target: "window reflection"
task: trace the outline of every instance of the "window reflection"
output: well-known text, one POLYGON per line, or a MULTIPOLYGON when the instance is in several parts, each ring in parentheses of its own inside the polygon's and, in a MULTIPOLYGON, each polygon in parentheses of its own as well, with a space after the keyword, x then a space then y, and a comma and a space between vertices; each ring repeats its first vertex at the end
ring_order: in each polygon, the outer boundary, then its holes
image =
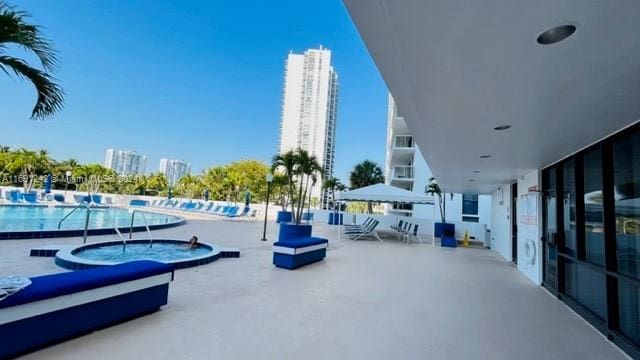
POLYGON ((616 241, 617 249, 616 253, 619 272, 638 278, 640 277, 638 258, 638 251, 640 247, 640 199, 638 199, 640 192, 640 133, 636 133, 620 138, 614 142, 613 149, 615 213, 616 219, 616 241))
POLYGON ((585 242, 586 260, 592 263, 600 265, 604 265, 604 228, 603 205, 602 182, 602 161, 600 148, 597 148, 584 154, 584 184, 585 224, 585 242))
POLYGON ((563 202, 564 212, 563 216, 564 232, 564 252, 572 256, 576 256, 577 231, 576 218, 576 197, 575 174, 575 160, 572 159, 563 165, 563 202))

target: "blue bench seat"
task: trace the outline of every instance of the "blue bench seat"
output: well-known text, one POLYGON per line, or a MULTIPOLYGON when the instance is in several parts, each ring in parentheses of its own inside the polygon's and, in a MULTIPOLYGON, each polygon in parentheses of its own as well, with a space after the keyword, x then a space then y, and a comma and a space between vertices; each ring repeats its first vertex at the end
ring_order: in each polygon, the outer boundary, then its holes
POLYGON ((167 303, 169 283, 173 280, 173 268, 169 265, 152 261, 135 261, 123 264, 35 277, 31 278, 32 284, 26 288, 0 302, 0 358, 7 358, 17 356, 74 337, 155 311, 167 303))
POLYGON ((279 241, 273 244, 273 264, 278 267, 292 270, 315 262, 320 261, 326 257, 326 251, 328 244, 328 240, 323 238, 313 237, 307 237, 303 238, 297 238, 279 241))

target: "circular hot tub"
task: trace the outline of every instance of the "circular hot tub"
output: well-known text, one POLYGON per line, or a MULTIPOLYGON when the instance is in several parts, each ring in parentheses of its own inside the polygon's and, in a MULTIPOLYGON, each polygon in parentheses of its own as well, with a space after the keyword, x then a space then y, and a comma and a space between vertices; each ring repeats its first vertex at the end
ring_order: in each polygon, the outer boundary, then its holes
POLYGON ((176 269, 191 267, 210 263, 222 257, 239 257, 239 251, 234 249, 225 249, 206 243, 200 243, 193 249, 188 247, 188 242, 182 240, 160 239, 147 240, 137 239, 139 240, 117 241, 103 242, 84 245, 69 249, 62 249, 56 254, 55 263, 65 269, 75 270, 112 265, 138 260, 152 260, 161 262, 171 265, 176 269))

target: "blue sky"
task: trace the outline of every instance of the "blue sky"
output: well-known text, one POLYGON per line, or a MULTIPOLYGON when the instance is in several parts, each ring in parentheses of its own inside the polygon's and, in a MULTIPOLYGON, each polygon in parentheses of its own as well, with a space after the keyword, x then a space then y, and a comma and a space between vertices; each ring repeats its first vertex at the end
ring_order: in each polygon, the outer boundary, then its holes
MULTIPOLYGON (((321 45, 333 50, 333 64, 339 75, 340 85, 337 137, 336 176, 347 182, 349 170, 366 157, 384 165, 386 125, 386 87, 340 0, 306 1, 185 1, 131 0, 127 1, 71 0, 28 0, 19 2, 20 9, 30 12, 33 21, 43 26, 46 36, 53 40, 63 62, 56 75, 67 93, 65 110, 53 119, 42 121, 28 120, 36 96, 30 85, 0 74, 0 143, 11 147, 46 148, 57 159, 75 158, 82 162, 103 162, 106 148, 132 149, 148 156, 147 172, 157 172, 160 157, 178 158, 190 161, 196 174, 207 167, 245 158, 268 161, 277 150, 284 62, 289 51, 299 52, 321 45)), ((11 53, 32 60, 31 56, 17 50, 11 53)))

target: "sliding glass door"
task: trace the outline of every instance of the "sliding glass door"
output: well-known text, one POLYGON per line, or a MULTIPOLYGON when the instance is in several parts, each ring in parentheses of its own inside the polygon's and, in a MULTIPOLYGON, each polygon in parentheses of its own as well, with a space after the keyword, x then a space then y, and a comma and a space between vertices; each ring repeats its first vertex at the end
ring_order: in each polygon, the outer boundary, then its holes
POLYGON ((543 285, 565 302, 633 357, 640 358, 640 125, 636 125, 564 160, 542 171, 543 207, 542 211, 543 257, 543 285))

